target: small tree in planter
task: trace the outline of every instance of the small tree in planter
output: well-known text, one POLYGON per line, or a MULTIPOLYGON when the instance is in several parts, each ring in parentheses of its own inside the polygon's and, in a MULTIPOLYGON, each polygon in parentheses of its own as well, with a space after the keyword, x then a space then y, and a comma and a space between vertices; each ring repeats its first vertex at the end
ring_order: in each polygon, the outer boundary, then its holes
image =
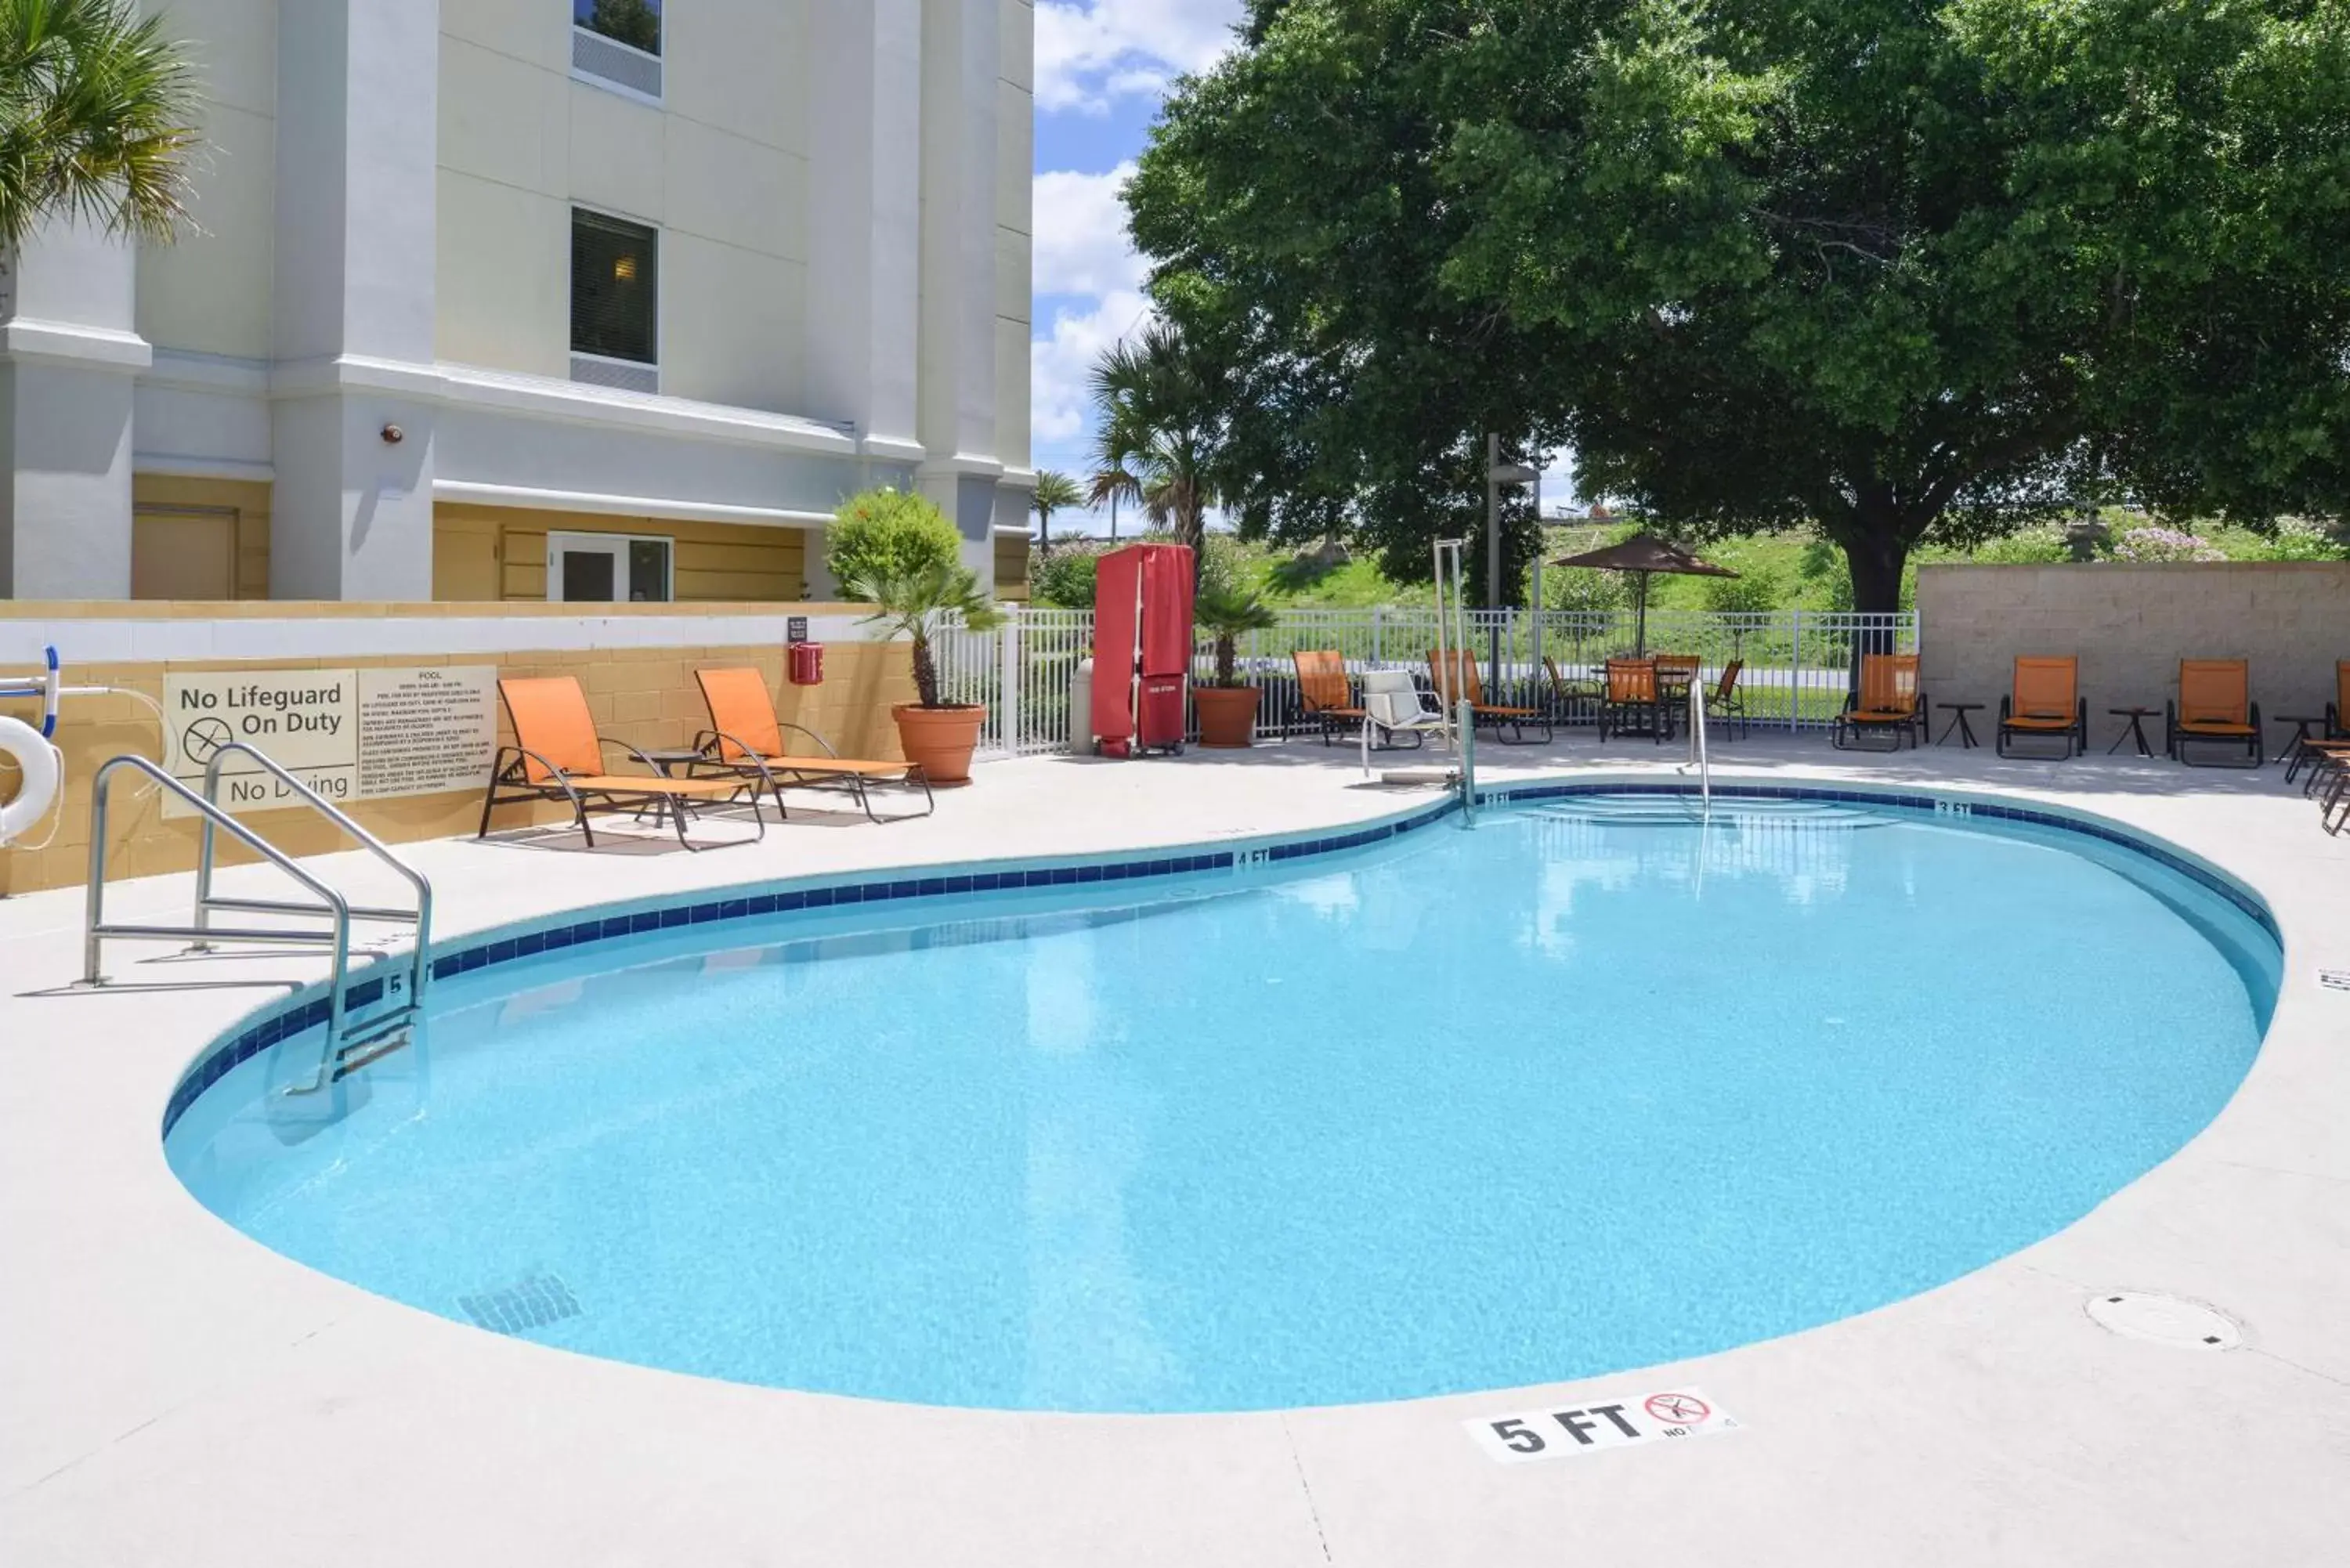
POLYGON ((896 567, 844 582, 844 592, 875 606, 866 624, 880 624, 910 639, 912 669, 919 701, 892 708, 905 756, 935 785, 969 783, 971 760, 986 711, 984 705, 954 703, 942 699, 931 640, 951 617, 970 630, 987 630, 1002 624, 1005 617, 980 590, 976 574, 955 559, 931 559, 909 567, 896 567))
POLYGON ((1194 691, 1203 747, 1244 747, 1251 744, 1255 716, 1261 699, 1261 690, 1242 680, 1236 670, 1236 639, 1243 634, 1277 626, 1279 616, 1256 595, 1222 583, 1211 583, 1201 588, 1194 607, 1195 626, 1213 636, 1214 670, 1211 683, 1194 691))

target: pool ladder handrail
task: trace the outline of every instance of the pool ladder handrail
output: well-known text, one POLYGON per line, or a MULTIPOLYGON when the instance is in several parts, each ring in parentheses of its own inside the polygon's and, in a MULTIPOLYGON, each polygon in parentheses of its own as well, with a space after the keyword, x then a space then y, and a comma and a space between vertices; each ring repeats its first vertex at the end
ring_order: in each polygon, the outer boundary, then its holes
POLYGON ((430 880, 323 796, 250 743, 231 741, 210 758, 202 794, 142 755, 120 754, 100 766, 92 778, 89 872, 86 898, 83 984, 103 986, 102 949, 105 940, 188 940, 196 952, 224 943, 327 946, 331 952, 327 1032, 317 1070, 307 1085, 288 1085, 287 1094, 312 1094, 395 1047, 392 1037, 414 1024, 429 990, 432 892, 430 880), (104 918, 109 790, 114 774, 126 768, 142 775, 203 818, 192 923, 185 927, 140 923, 109 924, 104 918), (413 909, 358 906, 217 804, 223 763, 234 753, 245 755, 409 882, 417 894, 413 909), (346 983, 350 965, 350 926, 355 919, 413 925, 416 930, 405 983, 397 972, 385 976, 385 994, 404 1000, 354 1024, 346 1017, 346 983), (317 902, 230 898, 213 893, 217 833, 222 829, 316 896, 317 902), (214 910, 326 918, 328 929, 217 927, 211 920, 214 910))
POLYGON ((1706 701, 1701 677, 1692 679, 1688 689, 1690 744, 1689 760, 1677 770, 1685 774, 1693 766, 1699 774, 1702 807, 1710 816, 1711 802, 1709 739, 1706 724, 1706 701))

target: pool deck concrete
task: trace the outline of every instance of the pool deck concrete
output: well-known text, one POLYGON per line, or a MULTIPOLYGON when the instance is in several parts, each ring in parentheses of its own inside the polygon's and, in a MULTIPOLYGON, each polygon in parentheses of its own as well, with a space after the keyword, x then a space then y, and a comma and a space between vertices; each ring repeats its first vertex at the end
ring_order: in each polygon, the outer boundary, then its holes
MULTIPOLYGON (((78 890, 0 899, 0 1561, 16 1568, 380 1565, 1060 1564, 1387 1568, 1541 1563, 2314 1565, 2350 1559, 2350 993, 2320 988, 2319 968, 2350 969, 2350 836, 2330 840, 2275 767, 2251 775, 2098 756, 2057 765, 1947 749, 1855 758, 1816 739, 1763 735, 1719 748, 1717 777, 1917 784, 1998 792, 2096 813, 2168 839, 2242 877, 2272 904, 2286 940, 2285 988, 2261 1056, 2227 1109, 2179 1154, 2058 1235, 1935 1291, 1820 1328, 1688 1362, 1574 1384, 1393 1404, 1226 1416, 1121 1417, 943 1410, 727 1385, 550 1351, 398 1305, 280 1258, 212 1218, 172 1179, 160 1148, 160 1114, 179 1074, 204 1043, 318 967, 272 954, 179 961, 127 945, 109 969, 131 985, 79 992, 78 890), (1511 1467, 1473 1447, 1461 1421, 1693 1384, 1738 1417, 1742 1431, 1511 1467), (2114 1336, 2085 1314, 2093 1296, 2126 1288, 2212 1303, 2244 1326, 2242 1349, 2190 1351, 2114 1336)), ((414 848, 440 891, 442 939, 571 907, 834 869, 1195 842, 1367 820, 1405 804, 1361 783, 1347 751, 1298 743, 1132 764, 1046 758, 990 764, 927 820, 879 828, 811 813, 753 846, 692 856, 632 843, 607 852, 450 841, 414 848)), ((1665 771, 1679 752, 1579 735, 1545 749, 1482 749, 1485 779, 1665 771)), ((187 877, 121 884, 111 913, 184 914, 187 877)), ((360 858, 317 862, 353 888, 390 890, 360 858)), ((2061 1007, 2129 1008, 2127 977, 2061 1007)))

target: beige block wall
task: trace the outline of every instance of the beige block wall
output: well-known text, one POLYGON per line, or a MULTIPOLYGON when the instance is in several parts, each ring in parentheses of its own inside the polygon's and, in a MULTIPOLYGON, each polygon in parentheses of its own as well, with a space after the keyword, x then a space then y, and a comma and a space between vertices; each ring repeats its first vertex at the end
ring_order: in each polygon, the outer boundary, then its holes
MULTIPOLYGON (((646 749, 687 745, 708 721, 693 674, 697 668, 752 664, 763 670, 783 719, 817 731, 847 755, 895 759, 900 755, 889 707, 915 698, 904 644, 847 643, 827 648, 824 685, 805 689, 785 683, 783 648, 728 646, 489 654, 411 655, 245 661, 194 660, 173 664, 68 665, 68 683, 130 688, 159 702, 171 670, 353 668, 496 664, 503 676, 574 675, 580 680, 600 732, 646 749)), ((66 756, 66 797, 54 840, 42 850, 0 847, 0 896, 83 884, 88 867, 90 780, 97 766, 114 755, 130 752, 161 760, 162 745, 154 711, 132 697, 110 695, 72 699, 56 737, 66 756)), ((109 880, 191 869, 196 861, 197 825, 190 820, 164 820, 159 797, 133 778, 119 779, 110 802, 109 880)), ((347 808, 356 819, 391 844, 472 834, 477 827, 482 796, 470 792, 352 803, 347 808)), ((307 811, 277 811, 242 816, 271 840, 304 856, 349 847, 332 826, 307 811)), ((501 807, 493 829, 566 820, 562 806, 501 807)), ((463 611, 464 607, 368 606, 368 613, 410 615, 463 611)), ((0 613, 60 615, 68 606, 0 605, 0 613)), ((0 800, 13 796, 18 781, 12 766, 0 760, 0 800)), ((35 710, 21 702, 0 700, 0 712, 28 718, 35 710)), ((725 607, 728 613, 773 613, 774 605, 725 607)), ((795 606, 792 609, 837 613, 842 607, 795 606)), ((233 847, 227 864, 251 858, 233 847)), ((513 739, 501 711, 501 741, 513 739)), ((639 607, 674 614, 674 606, 639 607)))
MULTIPOLYGON (((2078 656, 2082 694, 2089 701, 2092 743, 2103 747, 2126 724, 2106 714, 2109 707, 2160 707, 2177 695, 2177 665, 2181 658, 2242 658, 2250 660, 2252 698, 2262 706, 2272 753, 2293 732, 2273 722, 2282 714, 2319 713, 2333 695, 2335 660, 2350 658, 2350 562, 2156 565, 1926 566, 1919 569, 1918 592, 1922 683, 1933 701, 1983 701, 1982 720, 1995 719, 1999 699, 2011 690, 2012 659, 2022 655, 2078 656)), ((2159 720, 2148 726, 2149 738, 2160 746, 2159 720)), ((1976 724, 1988 743, 1991 727, 1976 724)))

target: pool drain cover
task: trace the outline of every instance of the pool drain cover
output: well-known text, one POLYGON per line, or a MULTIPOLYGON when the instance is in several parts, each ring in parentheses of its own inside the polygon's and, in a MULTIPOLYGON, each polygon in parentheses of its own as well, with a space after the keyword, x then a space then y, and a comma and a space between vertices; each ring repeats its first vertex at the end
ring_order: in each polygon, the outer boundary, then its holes
POLYGON ((515 1284, 458 1298, 459 1308, 477 1325, 501 1334, 518 1334, 582 1314, 583 1309, 564 1282, 552 1274, 528 1277, 515 1284))
POLYGON ((2153 1293, 2123 1292, 2104 1293, 2089 1299, 2085 1310, 2092 1320, 2114 1334, 2135 1339, 2186 1349, 2224 1351, 2240 1347, 2244 1341, 2240 1325, 2214 1308, 2182 1298, 2153 1293))

